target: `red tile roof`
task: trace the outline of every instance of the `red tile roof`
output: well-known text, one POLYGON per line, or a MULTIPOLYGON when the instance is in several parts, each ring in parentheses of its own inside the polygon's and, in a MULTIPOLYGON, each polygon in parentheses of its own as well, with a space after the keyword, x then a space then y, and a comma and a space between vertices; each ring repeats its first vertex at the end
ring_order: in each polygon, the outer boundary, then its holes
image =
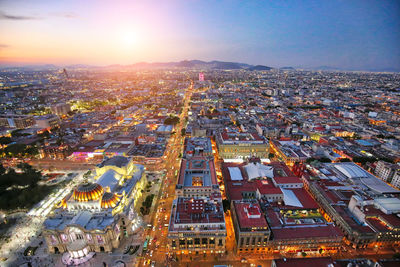
POLYGON ((276 259, 274 260, 276 264, 277 267, 294 267, 292 266, 299 267, 308 267, 313 266, 317 267, 322 266, 327 266, 332 263, 334 267, 339 267, 340 265, 334 262, 335 261, 331 258, 297 258, 293 259, 276 259))
POLYGON ((276 183, 279 184, 290 184, 297 183, 301 184, 302 182, 300 178, 295 176, 291 176, 293 177, 275 177, 273 178, 276 183))
POLYGON ((303 227, 285 227, 277 229, 272 229, 274 240, 285 239, 297 239, 326 238, 333 238, 338 237, 340 238, 344 236, 342 232, 339 229, 339 228, 332 225, 315 225, 317 226, 303 227))
POLYGON ((259 191, 261 195, 278 194, 283 194, 281 189, 280 188, 275 186, 272 182, 271 179, 268 179, 264 180, 255 180, 256 186, 259 191))
POLYGON ((264 216, 260 211, 260 207, 258 203, 246 203, 234 202, 234 205, 237 216, 238 221, 241 228, 263 227, 268 227, 268 225, 264 216), (256 217, 259 216, 259 218, 249 218, 248 213, 256 217), (246 212, 246 208, 247 210, 249 212, 246 212))
POLYGON ((298 188, 294 189, 290 189, 296 196, 301 203, 303 207, 302 209, 318 209, 319 207, 319 205, 317 203, 305 189, 301 188, 298 188))

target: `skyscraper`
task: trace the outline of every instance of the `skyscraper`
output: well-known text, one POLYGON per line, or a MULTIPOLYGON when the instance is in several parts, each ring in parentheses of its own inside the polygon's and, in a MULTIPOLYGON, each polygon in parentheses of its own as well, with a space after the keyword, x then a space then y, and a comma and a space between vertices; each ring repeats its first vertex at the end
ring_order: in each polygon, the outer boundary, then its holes
POLYGON ((204 78, 204 74, 205 73, 201 72, 199 74, 199 81, 204 81, 205 79, 204 78))

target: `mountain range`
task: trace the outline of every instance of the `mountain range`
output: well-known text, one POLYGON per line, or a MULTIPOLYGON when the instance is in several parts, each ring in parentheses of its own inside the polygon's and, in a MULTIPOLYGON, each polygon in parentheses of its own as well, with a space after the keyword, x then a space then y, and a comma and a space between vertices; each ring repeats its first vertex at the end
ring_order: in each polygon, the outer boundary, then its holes
POLYGON ((150 69, 173 68, 184 68, 206 70, 240 70, 240 69, 252 71, 268 71, 274 69, 289 71, 298 69, 305 70, 334 71, 355 71, 378 72, 400 72, 400 68, 375 68, 365 69, 343 68, 328 66, 307 67, 297 66, 293 67, 289 66, 278 68, 271 67, 263 65, 252 65, 244 63, 220 61, 212 60, 214 61, 190 60, 182 60, 184 61, 170 62, 153 62, 155 63, 142 62, 125 65, 116 64, 104 66, 99 66, 82 64, 64 65, 45 64, 39 65, 23 65, 25 66, 0 65, 0 69, 37 70, 47 70, 64 68, 69 69, 89 68, 117 70, 122 69, 150 69))

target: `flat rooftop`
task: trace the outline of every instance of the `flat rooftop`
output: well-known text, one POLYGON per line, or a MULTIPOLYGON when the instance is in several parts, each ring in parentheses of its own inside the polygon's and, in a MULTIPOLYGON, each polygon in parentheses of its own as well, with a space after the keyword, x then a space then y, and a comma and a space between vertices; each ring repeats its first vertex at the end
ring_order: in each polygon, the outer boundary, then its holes
POLYGON ((315 267, 324 266, 329 266, 329 264, 332 264, 332 267, 340 267, 340 265, 336 264, 332 258, 291 258, 285 259, 287 258, 283 259, 274 259, 274 261, 277 267, 294 267, 292 266, 300 267, 304 267, 317 266, 315 267))
POLYGON ((178 185, 181 185, 185 187, 210 187, 214 185, 218 185, 217 182, 214 161, 215 160, 204 157, 193 157, 189 159, 182 159, 180 171, 179 176, 178 185))
POLYGON ((224 214, 222 204, 222 202, 208 199, 198 199, 182 197, 178 197, 174 202, 176 206, 172 211, 171 219, 170 224, 170 230, 189 230, 184 226, 189 225, 200 225, 207 226, 211 229, 216 224, 225 224, 224 214))
POLYGON ((185 155, 195 156, 198 155, 202 156, 205 155, 212 155, 212 146, 210 138, 206 137, 193 137, 191 138, 186 138, 185 141, 185 147, 184 152, 185 150, 185 155))
POLYGON ((228 196, 232 200, 242 200, 242 192, 255 192, 258 190, 262 195, 275 194, 282 194, 282 190, 276 185, 291 183, 302 183, 301 179, 293 174, 293 173, 283 162, 272 162, 268 164, 261 164, 264 166, 271 168, 272 172, 268 170, 268 174, 272 173, 272 178, 265 176, 254 178, 254 174, 250 174, 253 179, 249 179, 249 173, 245 167, 251 165, 258 166, 253 163, 230 163, 224 162, 222 166, 222 174, 224 178, 228 196))
POLYGON ((268 229, 268 225, 266 220, 262 212, 261 213, 261 208, 258 203, 238 202, 234 202, 234 206, 239 224, 240 228, 243 229, 250 229, 255 227, 260 228, 263 230, 267 230, 268 229))
POLYGON ((224 144, 237 144, 241 143, 254 144, 262 144, 267 142, 256 133, 252 133, 232 132, 222 131, 218 136, 219 141, 224 144))

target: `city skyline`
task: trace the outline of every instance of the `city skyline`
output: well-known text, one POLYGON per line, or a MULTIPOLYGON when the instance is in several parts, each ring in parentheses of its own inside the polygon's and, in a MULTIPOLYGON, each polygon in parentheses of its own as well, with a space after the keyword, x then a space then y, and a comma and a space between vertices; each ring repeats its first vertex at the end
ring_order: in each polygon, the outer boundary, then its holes
POLYGON ((0 66, 35 64, 48 64, 65 65, 74 64, 105 65, 118 64, 127 65, 139 62, 166 62, 190 59, 230 61, 279 67, 288 66, 302 68, 311 68, 326 66, 349 70, 387 70, 400 71, 400 50, 397 45, 400 41, 400 19, 397 15, 400 8, 399 2, 362 1, 306 2, 292 1, 288 3, 269 3, 225 1, 215 3, 204 1, 174 1, 161 3, 149 1, 144 2, 120 1, 111 3, 87 1, 83 4, 76 1, 59 1, 50 5, 48 1, 29 2, 21 1, 4 1, 0 4, 1 36, 6 36, 0 40, 0 66))

